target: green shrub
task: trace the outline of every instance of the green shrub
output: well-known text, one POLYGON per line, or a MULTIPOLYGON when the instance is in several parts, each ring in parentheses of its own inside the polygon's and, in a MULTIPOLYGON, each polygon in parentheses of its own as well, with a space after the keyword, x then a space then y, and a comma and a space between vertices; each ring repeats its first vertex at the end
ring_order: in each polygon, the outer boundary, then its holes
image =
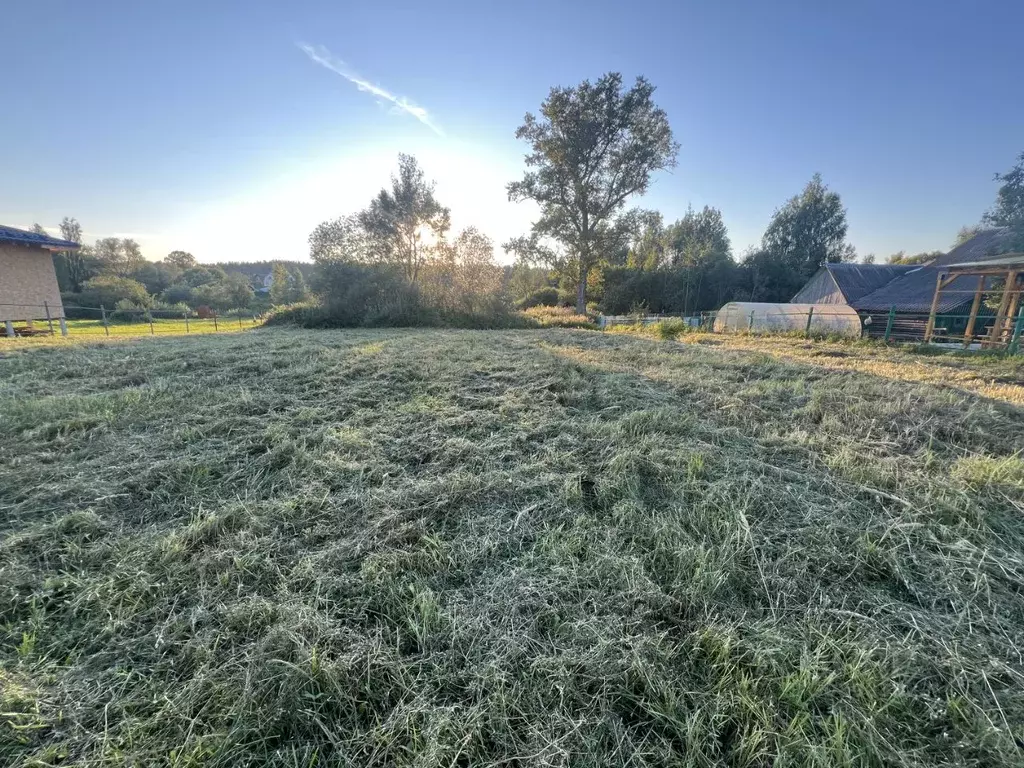
POLYGON ((681 335, 690 331, 690 327, 681 319, 675 318, 669 319, 652 324, 652 331, 660 338, 664 340, 673 340, 677 338, 681 335))
POLYGON ((553 327, 595 329, 598 327, 593 318, 587 315, 578 315, 572 307, 556 307, 538 306, 526 310, 523 314, 543 327, 553 327))
POLYGON ((98 308, 102 306, 112 311, 120 300, 126 301, 137 307, 149 308, 152 304, 153 299, 140 282, 127 278, 105 275, 90 280, 85 283, 81 294, 73 294, 68 297, 74 299, 75 307, 98 308))
POLYGON ((117 322, 130 323, 142 323, 151 321, 151 316, 147 307, 141 306, 127 299, 122 299, 117 301, 112 312, 107 315, 109 319, 117 322))
POLYGON ((297 304, 274 307, 265 315, 264 324, 268 326, 283 325, 293 325, 310 328, 321 327, 330 327, 330 324, 326 307, 318 301, 310 301, 297 304))
POLYGON ((536 327, 534 323, 520 313, 513 312, 500 296, 487 297, 485 301, 477 301, 474 309, 458 309, 435 306, 416 285, 410 285, 400 271, 343 262, 319 265, 313 282, 321 300, 274 308, 266 318, 270 325, 293 324, 305 327, 421 327, 508 328, 536 327))
POLYGON ((560 297, 558 289, 554 287, 545 287, 540 289, 533 291, 517 302, 517 307, 524 310, 539 306, 555 306, 559 304, 560 297))
POLYGON ((359 323, 349 323, 349 315, 342 316, 346 323, 339 322, 339 317, 331 312, 330 306, 315 300, 297 304, 275 307, 265 316, 264 325, 293 325, 308 328, 357 327, 440 327, 478 329, 524 329, 538 327, 538 323, 525 313, 505 311, 488 312, 484 311, 443 311, 427 307, 403 304, 398 301, 382 303, 376 307, 359 323))

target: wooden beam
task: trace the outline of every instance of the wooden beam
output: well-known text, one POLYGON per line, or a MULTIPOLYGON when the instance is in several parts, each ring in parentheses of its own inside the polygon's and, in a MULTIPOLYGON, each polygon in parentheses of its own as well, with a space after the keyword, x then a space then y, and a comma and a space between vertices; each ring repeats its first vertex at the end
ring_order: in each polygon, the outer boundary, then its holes
POLYGON ((937 276, 936 287, 931 306, 924 337, 924 342, 928 344, 931 340, 935 325, 937 308, 944 283, 944 276, 941 271, 937 276))
POLYGON ((983 295, 986 277, 982 274, 979 278, 977 287, 971 307, 969 319, 964 337, 964 347, 968 348, 973 340, 975 324, 983 295))
POLYGON ((1007 331, 1012 333, 1012 329, 1017 313, 1017 309, 1021 295, 1017 283, 1022 273, 1012 273, 1012 275, 1008 276, 1007 283, 1004 289, 1010 297, 1010 302, 1007 311, 1007 331))
POLYGON ((1018 273, 1014 270, 1010 270, 1007 274, 1001 301, 992 327, 989 333, 987 341, 983 343, 983 348, 990 348, 995 345, 1000 340, 1006 328, 1007 311, 1011 300, 1013 288, 1018 273))

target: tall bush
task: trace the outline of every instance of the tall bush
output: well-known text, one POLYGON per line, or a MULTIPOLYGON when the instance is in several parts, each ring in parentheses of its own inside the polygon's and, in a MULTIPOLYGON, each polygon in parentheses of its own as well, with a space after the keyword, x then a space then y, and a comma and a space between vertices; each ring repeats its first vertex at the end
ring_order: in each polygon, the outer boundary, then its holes
POLYGON ((84 307, 97 308, 103 306, 112 310, 119 301, 126 301, 135 306, 146 308, 150 307, 153 300, 142 283, 132 279, 110 275, 103 275, 89 280, 83 285, 83 291, 73 297, 76 305, 84 307))

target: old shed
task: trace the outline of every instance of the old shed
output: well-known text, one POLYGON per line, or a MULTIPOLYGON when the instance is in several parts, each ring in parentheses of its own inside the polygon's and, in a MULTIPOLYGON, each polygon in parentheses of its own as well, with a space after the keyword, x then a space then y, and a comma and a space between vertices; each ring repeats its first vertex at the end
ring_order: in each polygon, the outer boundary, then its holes
POLYGON ((7 337, 16 335, 15 322, 24 322, 30 324, 36 320, 59 321, 62 332, 66 333, 63 308, 52 255, 56 251, 70 251, 79 249, 79 244, 12 227, 0 225, 0 318, 4 323, 7 337))

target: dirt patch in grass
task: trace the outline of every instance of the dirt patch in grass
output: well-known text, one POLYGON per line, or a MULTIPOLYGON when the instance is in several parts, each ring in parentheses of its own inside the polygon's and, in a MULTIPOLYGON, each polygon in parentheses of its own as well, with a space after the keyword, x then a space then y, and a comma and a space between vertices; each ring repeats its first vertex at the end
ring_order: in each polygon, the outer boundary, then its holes
POLYGON ((770 346, 678 344, 582 331, 279 331, 34 349, 0 359, 0 765, 404 766, 1020 765, 1024 730, 1024 505, 1020 494, 1024 409, 987 391, 892 372, 910 363, 846 348, 847 358, 816 358, 770 346))

